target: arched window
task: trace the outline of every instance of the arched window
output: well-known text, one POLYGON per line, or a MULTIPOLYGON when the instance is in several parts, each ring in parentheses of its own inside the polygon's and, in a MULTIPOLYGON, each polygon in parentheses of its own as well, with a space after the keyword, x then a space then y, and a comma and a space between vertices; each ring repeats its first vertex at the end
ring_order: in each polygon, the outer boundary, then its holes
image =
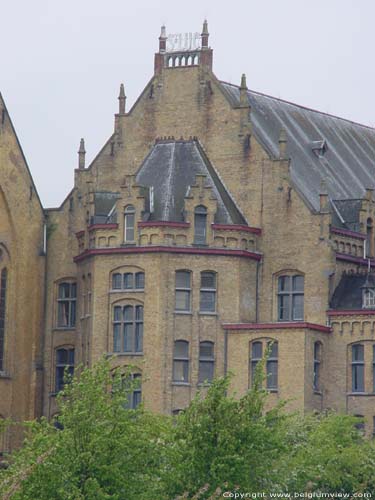
POLYGON ((71 328, 75 327, 76 319, 76 306, 77 290, 77 286, 75 282, 63 282, 58 285, 58 299, 57 326, 61 328, 71 328))
POLYGON ((263 347, 262 342, 258 341, 256 341, 251 343, 251 357, 250 361, 251 375, 251 385, 254 386, 255 380, 256 369, 258 364, 262 359, 263 347))
POLYGON ((362 289, 364 290, 363 291, 362 300, 363 298, 362 304, 362 308, 369 309, 374 309, 375 307, 375 289, 371 287, 366 287, 362 289))
POLYGON ((135 409, 141 404, 142 396, 142 377, 140 373, 133 373, 125 376, 123 380, 123 386, 127 393, 127 404, 124 406, 128 409, 135 409))
POLYGON ((174 343, 173 368, 173 381, 178 382, 183 382, 187 383, 189 379, 189 342, 183 340, 179 340, 174 343))
POLYGON ((55 387, 56 393, 63 389, 66 381, 66 376, 72 377, 74 373, 74 348, 60 348, 56 350, 56 368, 55 387))
POLYGON ((175 310, 178 312, 190 312, 191 308, 191 271, 184 271, 176 271, 175 280, 175 310))
POLYGON ((198 381, 199 383, 210 382, 213 380, 214 374, 214 343, 209 341, 200 342, 199 351, 199 370, 198 381))
POLYGON ((200 300, 200 312, 211 312, 211 313, 216 311, 216 273, 211 271, 205 271, 201 273, 200 300))
POLYGON ((200 205, 195 208, 194 215, 194 244, 206 244, 207 232, 207 208, 202 205, 200 205))
POLYGON ((321 370, 322 350, 322 346, 321 342, 317 341, 318 342, 314 342, 314 350, 313 371, 313 389, 316 391, 320 391, 320 374, 321 370))
POLYGON ((351 360, 352 376, 352 392, 364 392, 364 344, 353 344, 351 350, 352 356, 351 360))
POLYGON ((372 257, 374 252, 373 253, 374 247, 374 239, 373 222, 371 218, 367 218, 366 231, 366 256, 368 257, 372 257))
POLYGON ((285 275, 278 278, 278 321, 296 321, 303 320, 304 316, 304 277, 301 275, 285 275))
POLYGON ((268 351, 268 356, 266 364, 267 376, 267 389, 273 390, 277 390, 278 386, 278 342, 274 341, 269 341, 267 345, 268 351))
POLYGON ((143 306, 139 305, 128 305, 124 306, 114 306, 113 327, 113 352, 135 353, 139 353, 143 351, 143 306))
POLYGON ((6 314, 7 276, 8 278, 7 268, 3 268, 1 271, 0 280, 0 371, 4 370, 5 332, 6 314))
POLYGON ((135 239, 135 210, 134 206, 130 205, 129 205, 125 208, 124 219, 124 242, 129 243, 133 243, 135 239))

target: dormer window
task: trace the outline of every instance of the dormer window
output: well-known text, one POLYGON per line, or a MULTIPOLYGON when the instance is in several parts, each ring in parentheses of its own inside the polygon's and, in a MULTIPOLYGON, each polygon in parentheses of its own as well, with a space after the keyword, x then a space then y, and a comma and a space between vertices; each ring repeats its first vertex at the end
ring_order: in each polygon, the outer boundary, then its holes
POLYGON ((363 297, 362 308, 367 309, 375 309, 375 289, 373 288, 365 288, 363 291, 363 297))
POLYGON ((133 243, 135 239, 135 209, 133 205, 129 205, 125 208, 124 219, 124 242, 127 243, 133 243))
POLYGON ((323 157, 327 151, 328 149, 327 142, 324 138, 323 140, 317 140, 312 142, 311 145, 312 150, 315 155, 319 157, 323 157))
POLYGON ((207 208, 202 205, 200 205, 195 208, 194 215, 194 243, 204 245, 206 244, 207 222, 207 208))

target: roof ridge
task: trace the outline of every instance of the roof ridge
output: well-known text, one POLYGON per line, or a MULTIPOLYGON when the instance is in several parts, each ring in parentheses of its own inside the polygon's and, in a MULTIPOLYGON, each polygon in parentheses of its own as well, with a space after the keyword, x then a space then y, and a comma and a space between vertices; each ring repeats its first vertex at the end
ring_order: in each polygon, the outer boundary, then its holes
MULTIPOLYGON (((261 96, 279 101, 309 111, 334 118, 359 126, 375 131, 375 127, 373 127, 339 116, 312 108, 290 101, 257 91, 248 89, 247 93, 255 94, 261 96)), ((239 85, 228 82, 221 80, 219 80, 220 83, 234 87, 240 89, 239 85)))

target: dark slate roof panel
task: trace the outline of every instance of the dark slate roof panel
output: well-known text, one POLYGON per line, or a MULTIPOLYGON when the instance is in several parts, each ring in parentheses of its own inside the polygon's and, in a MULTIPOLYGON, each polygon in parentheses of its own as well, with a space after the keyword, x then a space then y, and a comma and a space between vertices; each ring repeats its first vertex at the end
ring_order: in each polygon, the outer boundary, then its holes
POLYGON ((240 212, 215 170, 196 141, 178 141, 171 140, 156 143, 142 164, 136 176, 137 183, 142 186, 153 187, 154 195, 154 209, 148 220, 173 221, 184 221, 183 211, 184 205, 184 199, 190 186, 195 184, 197 174, 206 175, 206 184, 212 187, 212 192, 218 202, 218 209, 215 222, 230 224, 233 223, 246 224, 246 220, 240 212))
POLYGON ((375 277, 372 273, 367 276, 366 274, 344 274, 341 279, 340 282, 335 290, 331 300, 330 307, 336 310, 355 310, 362 309, 362 294, 364 285, 375 288, 375 277))
MULTIPOLYGON (((291 160, 291 178, 296 188, 312 208, 319 210, 319 194, 321 183, 324 179, 331 200, 360 198, 364 195, 365 189, 374 187, 375 167, 375 129, 307 108, 253 91, 248 91, 248 100, 251 107, 251 118, 255 137, 263 146, 271 157, 278 157, 278 140, 281 128, 285 129, 288 138, 287 153, 291 160), (326 141, 326 153, 320 155, 313 151, 315 141, 326 141)), ((222 87, 232 104, 239 104, 239 87, 221 81, 222 87)))
POLYGON ((111 210, 114 206, 117 200, 120 197, 119 193, 107 192, 96 192, 94 196, 94 200, 95 214, 97 216, 107 216, 111 210))

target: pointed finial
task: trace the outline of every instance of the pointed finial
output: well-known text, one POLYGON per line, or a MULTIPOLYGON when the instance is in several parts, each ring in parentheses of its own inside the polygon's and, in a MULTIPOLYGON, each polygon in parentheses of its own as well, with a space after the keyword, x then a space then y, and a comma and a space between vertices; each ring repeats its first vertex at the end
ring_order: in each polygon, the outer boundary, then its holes
POLYGON ((159 38, 159 51, 160 53, 164 53, 166 50, 166 40, 167 42, 166 28, 164 24, 162 27, 161 25, 161 32, 159 38))
POLYGON ((208 38, 209 40, 208 24, 206 18, 203 23, 203 26, 201 36, 201 45, 202 49, 207 49, 208 47, 208 38))
POLYGON ((246 76, 245 74, 242 74, 241 80, 241 84, 240 88, 242 89, 246 89, 247 91, 246 76))
POLYGON ((328 195, 327 187, 327 183, 325 178, 322 178, 320 184, 320 194, 328 195))
POLYGON ((84 169, 85 167, 85 153, 86 155, 85 147, 85 143, 83 138, 81 138, 78 152, 79 160, 78 165, 79 169, 84 169))
POLYGON ((279 140, 279 155, 280 159, 286 159, 287 138, 286 130, 283 128, 280 129, 279 140))
POLYGON ((320 191, 319 195, 320 205, 320 212, 327 212, 329 203, 328 202, 328 192, 326 179, 324 176, 321 180, 320 185, 320 191))
POLYGON ((246 76, 245 74, 242 74, 241 80, 240 91, 240 107, 249 107, 249 103, 247 95, 247 93, 246 76))
POLYGON ((124 113, 125 115, 126 97, 124 88, 124 84, 122 83, 121 82, 119 95, 118 100, 119 98, 119 114, 123 115, 124 113))

